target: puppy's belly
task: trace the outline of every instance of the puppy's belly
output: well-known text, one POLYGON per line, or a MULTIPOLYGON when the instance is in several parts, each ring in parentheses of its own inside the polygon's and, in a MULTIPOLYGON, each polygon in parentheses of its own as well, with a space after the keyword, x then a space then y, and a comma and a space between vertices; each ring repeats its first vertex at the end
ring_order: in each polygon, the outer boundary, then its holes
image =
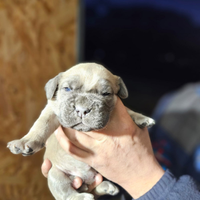
POLYGON ((88 165, 82 162, 75 159, 71 156, 66 153, 59 144, 54 134, 52 134, 48 140, 47 142, 46 149, 44 156, 44 159, 48 158, 51 162, 54 167, 56 167, 62 171, 68 176, 75 176, 79 177, 87 184, 91 184, 94 180, 94 178, 97 173, 95 170, 88 165))

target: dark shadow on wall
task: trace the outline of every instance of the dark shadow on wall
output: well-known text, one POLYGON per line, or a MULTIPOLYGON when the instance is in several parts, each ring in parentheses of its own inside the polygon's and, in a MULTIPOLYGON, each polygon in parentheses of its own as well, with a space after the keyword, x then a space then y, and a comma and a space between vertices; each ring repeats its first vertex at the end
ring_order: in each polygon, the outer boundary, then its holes
POLYGON ((157 8, 145 6, 141 7, 120 8, 106 7, 102 9, 95 9, 86 5, 85 8, 85 36, 84 57, 83 61, 94 61, 103 64, 110 69, 113 73, 121 76, 128 87, 129 93, 129 97, 124 103, 136 111, 150 115, 158 100, 163 94, 176 89, 186 83, 199 81, 200 73, 200 27, 197 27, 188 16, 173 11, 161 10, 157 8))

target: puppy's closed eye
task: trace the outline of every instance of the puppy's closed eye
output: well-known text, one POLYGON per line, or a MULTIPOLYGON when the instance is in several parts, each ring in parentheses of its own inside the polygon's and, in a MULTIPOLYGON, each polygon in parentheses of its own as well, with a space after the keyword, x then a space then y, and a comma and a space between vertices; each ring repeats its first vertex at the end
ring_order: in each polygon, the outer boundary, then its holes
POLYGON ((102 92, 102 96, 108 96, 112 94, 108 92, 104 92, 103 94, 102 92))

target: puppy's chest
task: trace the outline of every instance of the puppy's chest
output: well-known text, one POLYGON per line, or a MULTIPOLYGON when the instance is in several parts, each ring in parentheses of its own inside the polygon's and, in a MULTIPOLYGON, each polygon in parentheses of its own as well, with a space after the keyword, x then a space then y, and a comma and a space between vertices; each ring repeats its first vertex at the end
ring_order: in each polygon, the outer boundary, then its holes
POLYGON ((82 162, 75 159, 71 156, 66 153, 59 144, 54 134, 52 134, 48 140, 47 142, 46 149, 44 156, 44 159, 48 158, 52 163, 55 166, 66 174, 70 176, 71 175, 81 177, 83 180, 90 179, 92 178, 89 176, 92 176, 96 174, 96 171, 94 170, 88 165, 82 162))

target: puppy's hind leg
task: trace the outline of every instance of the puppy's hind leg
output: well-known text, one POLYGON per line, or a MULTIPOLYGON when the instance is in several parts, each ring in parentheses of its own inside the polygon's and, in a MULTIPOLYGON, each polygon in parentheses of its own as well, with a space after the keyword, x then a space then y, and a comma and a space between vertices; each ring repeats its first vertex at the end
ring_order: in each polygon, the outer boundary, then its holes
POLYGON ((48 185, 51 192, 56 200, 94 200, 94 196, 92 194, 84 193, 78 193, 71 185, 71 179, 63 172, 54 166, 53 165, 48 174, 48 185))
POLYGON ((119 193, 119 190, 117 186, 112 183, 108 181, 103 181, 102 183, 97 186, 94 190, 94 194, 96 194, 98 196, 104 195, 108 194, 106 195, 111 195, 113 196, 119 193))

